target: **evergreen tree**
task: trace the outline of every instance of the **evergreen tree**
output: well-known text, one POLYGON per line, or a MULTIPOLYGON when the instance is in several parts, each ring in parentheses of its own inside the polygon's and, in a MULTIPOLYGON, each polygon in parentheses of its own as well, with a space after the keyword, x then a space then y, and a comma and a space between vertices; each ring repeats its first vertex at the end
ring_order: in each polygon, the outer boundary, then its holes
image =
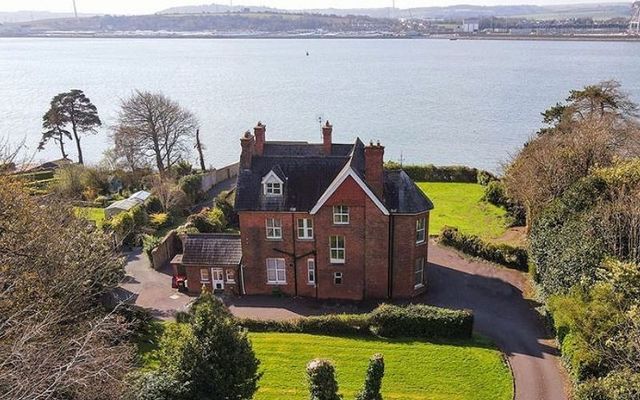
POLYGON ((376 354, 371 358, 367 372, 363 389, 360 392, 356 397, 356 400, 382 400, 382 396, 380 392, 382 384, 382 380, 384 375, 384 360, 382 354, 376 354))
POLYGON ((52 140, 57 143, 60 148, 62 157, 65 160, 68 156, 64 146, 65 138, 71 139, 71 135, 69 131, 65 129, 66 121, 65 117, 61 109, 57 103, 52 101, 50 109, 43 115, 43 131, 41 140, 38 147, 38 150, 43 150, 48 141, 52 140))
POLYGON ((310 394, 310 400, 341 400, 342 396, 338 394, 338 384, 335 378, 335 369, 331 362, 325 360, 317 359, 310 362, 307 366, 307 370, 310 394))
POLYGON ((258 372, 259 362, 255 356, 246 333, 241 329, 230 315, 226 307, 209 292, 205 290, 198 300, 193 309, 192 334, 186 344, 179 362, 177 376, 177 381, 187 387, 188 394, 185 398, 204 400, 220 400, 224 399, 243 400, 252 399, 257 389, 257 382, 261 376, 258 372))

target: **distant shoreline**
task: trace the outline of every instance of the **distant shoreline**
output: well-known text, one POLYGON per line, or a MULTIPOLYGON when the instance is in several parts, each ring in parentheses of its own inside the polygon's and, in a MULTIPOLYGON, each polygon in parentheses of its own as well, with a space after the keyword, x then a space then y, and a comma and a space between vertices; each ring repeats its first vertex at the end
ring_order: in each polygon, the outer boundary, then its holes
POLYGON ((208 35, 152 34, 143 34, 139 35, 129 34, 68 34, 51 34, 11 35, 10 34, 0 35, 0 39, 9 38, 65 39, 219 39, 293 39, 314 40, 323 39, 332 40, 361 39, 378 40, 382 39, 405 40, 424 40, 479 41, 483 40, 504 41, 568 41, 591 42, 640 42, 640 36, 597 36, 577 35, 573 36, 553 35, 544 36, 522 35, 451 35, 409 36, 373 35, 278 35, 274 34, 254 35, 208 35))

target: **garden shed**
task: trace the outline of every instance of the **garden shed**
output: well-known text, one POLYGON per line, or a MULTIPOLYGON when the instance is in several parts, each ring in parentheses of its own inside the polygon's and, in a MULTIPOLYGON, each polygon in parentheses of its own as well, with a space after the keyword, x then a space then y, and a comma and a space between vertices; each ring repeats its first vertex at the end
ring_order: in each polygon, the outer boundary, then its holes
POLYGON ((128 198, 123 200, 117 201, 113 203, 105 209, 105 214, 107 218, 111 218, 123 212, 127 212, 136 206, 142 204, 149 198, 151 194, 145 191, 140 191, 135 193, 128 198))

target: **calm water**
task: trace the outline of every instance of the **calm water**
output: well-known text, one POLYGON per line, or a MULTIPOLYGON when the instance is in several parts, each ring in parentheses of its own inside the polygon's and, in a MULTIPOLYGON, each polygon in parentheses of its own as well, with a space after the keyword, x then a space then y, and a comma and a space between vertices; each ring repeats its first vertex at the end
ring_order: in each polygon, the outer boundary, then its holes
MULTIPOLYGON (((106 125, 113 123, 120 99, 129 95, 135 89, 162 91, 194 112, 200 120, 206 145, 207 163, 218 166, 238 159, 240 134, 261 120, 267 123, 267 137, 271 140, 321 140, 318 116, 328 119, 333 123, 335 140, 351 142, 356 135, 365 141, 378 140, 387 145, 387 159, 444 164, 461 163, 494 170, 540 126, 540 111, 565 97, 569 89, 606 79, 618 79, 636 101, 640 101, 640 43, 395 40, 263 40, 69 39, 0 39, 0 134, 16 140, 26 136, 31 150, 36 149, 40 134, 41 117, 55 93, 74 88, 83 89, 95 103, 106 125)), ((98 135, 84 140, 85 158, 97 162, 108 145, 107 128, 98 135)), ((58 157, 54 144, 36 158, 58 157)), ((74 147, 70 144, 67 149, 75 156, 74 147)))

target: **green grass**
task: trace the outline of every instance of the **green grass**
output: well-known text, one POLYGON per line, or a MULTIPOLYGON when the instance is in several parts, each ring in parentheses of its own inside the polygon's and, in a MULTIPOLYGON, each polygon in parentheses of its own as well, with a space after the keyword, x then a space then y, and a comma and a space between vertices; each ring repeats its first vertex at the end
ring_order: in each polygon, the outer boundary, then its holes
POLYGON ((74 207, 74 211, 76 215, 81 218, 84 218, 90 221, 94 221, 97 227, 101 227, 105 219, 105 211, 103 208, 87 207, 74 207))
POLYGON ((348 338, 298 334, 255 333, 250 335, 256 355, 261 360, 261 371, 265 373, 259 383, 260 388, 254 399, 259 400, 294 399, 302 400, 308 398, 305 367, 310 360, 316 358, 327 358, 335 363, 340 391, 346 399, 352 398, 363 383, 369 357, 376 353, 384 354, 386 367, 382 393, 385 400, 409 400, 413 399, 436 400, 512 400, 512 377, 499 352, 483 339, 457 343, 442 344, 405 340, 388 340, 369 338, 348 338))
POLYGON ((486 240, 497 239, 506 232, 505 217, 506 211, 482 200, 484 193, 484 187, 478 184, 464 183, 441 183, 423 182, 417 184, 429 197, 433 202, 436 208, 430 212, 430 234, 438 235, 444 226, 457 227, 461 232, 476 235, 486 240))

